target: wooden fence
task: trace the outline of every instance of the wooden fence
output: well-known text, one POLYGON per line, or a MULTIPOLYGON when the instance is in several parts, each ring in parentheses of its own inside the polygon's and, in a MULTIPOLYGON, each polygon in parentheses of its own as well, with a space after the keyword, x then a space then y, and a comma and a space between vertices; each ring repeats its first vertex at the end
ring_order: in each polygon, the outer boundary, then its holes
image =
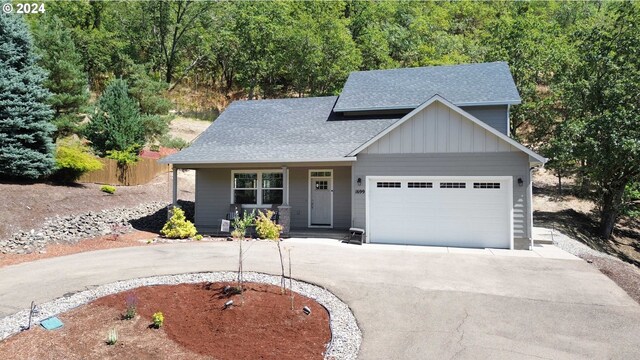
POLYGON ((103 164, 103 169, 86 173, 79 180, 79 182, 94 183, 114 185, 122 185, 126 186, 139 185, 147 183, 157 176, 159 173, 171 171, 170 165, 166 164, 159 164, 156 159, 146 158, 140 158, 138 162, 130 165, 125 168, 119 167, 116 160, 104 158, 99 159, 103 164))

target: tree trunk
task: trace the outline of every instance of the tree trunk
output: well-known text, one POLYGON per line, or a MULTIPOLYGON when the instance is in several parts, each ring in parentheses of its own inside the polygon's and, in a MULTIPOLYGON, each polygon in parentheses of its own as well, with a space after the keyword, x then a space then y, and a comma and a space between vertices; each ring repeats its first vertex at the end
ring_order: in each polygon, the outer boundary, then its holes
POLYGON ((599 234, 603 238, 608 240, 611 236, 620 212, 620 207, 622 203, 622 199, 626 185, 627 184, 617 184, 610 187, 603 197, 602 202, 602 208, 601 212, 599 234))
POLYGON ((560 173, 558 173, 558 194, 561 198, 562 194, 562 177, 560 173))

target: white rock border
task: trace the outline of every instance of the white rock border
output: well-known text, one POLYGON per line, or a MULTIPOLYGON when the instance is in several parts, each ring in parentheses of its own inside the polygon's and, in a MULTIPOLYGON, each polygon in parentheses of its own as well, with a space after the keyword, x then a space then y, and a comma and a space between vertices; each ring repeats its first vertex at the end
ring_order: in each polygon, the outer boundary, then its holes
MULTIPOLYGON (((237 277, 237 272, 204 272, 173 275, 156 276, 126 280, 98 286, 94 288, 64 296, 49 302, 37 305, 39 313, 32 318, 32 326, 38 326, 39 322, 49 317, 58 315, 102 297, 118 293, 140 287, 158 285, 173 285, 187 283, 218 282, 228 282, 235 281, 237 277)), ((356 359, 362 340, 362 334, 357 324, 355 317, 348 306, 332 293, 322 287, 298 280, 292 280, 292 289, 299 294, 311 298, 326 308, 330 317, 330 326, 332 336, 325 353, 325 359, 343 359, 347 360, 356 359)), ((27 326, 30 311, 26 309, 0 319, 0 341, 20 332, 22 326, 27 326)), ((243 272, 243 281, 269 284, 279 286, 281 277, 255 272, 243 272)))

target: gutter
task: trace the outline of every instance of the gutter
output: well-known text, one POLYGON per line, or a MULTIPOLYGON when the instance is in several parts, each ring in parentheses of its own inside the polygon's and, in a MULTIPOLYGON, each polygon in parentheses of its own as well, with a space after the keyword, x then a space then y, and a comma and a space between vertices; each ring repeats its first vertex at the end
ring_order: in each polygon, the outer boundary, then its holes
POLYGON ((166 164, 184 165, 191 164, 253 164, 276 163, 312 163, 335 162, 354 162, 358 159, 354 156, 352 157, 329 158, 325 159, 281 159, 259 160, 248 160, 244 161, 232 160, 214 161, 216 160, 202 160, 188 161, 182 160, 174 161, 161 159, 157 163, 166 164))

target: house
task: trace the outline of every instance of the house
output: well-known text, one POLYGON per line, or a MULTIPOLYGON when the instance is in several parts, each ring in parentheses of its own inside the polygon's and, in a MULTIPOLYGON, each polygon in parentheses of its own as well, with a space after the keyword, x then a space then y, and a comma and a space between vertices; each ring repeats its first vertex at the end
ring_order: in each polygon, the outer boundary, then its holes
POLYGON ((219 232, 221 220, 229 213, 231 204, 241 204, 245 209, 277 206, 284 230, 318 228, 347 229, 354 227, 366 229, 366 242, 468 247, 529 248, 532 236, 531 169, 544 164, 546 159, 509 137, 509 109, 521 102, 507 63, 489 63, 352 72, 339 96, 246 101, 234 101, 191 146, 161 160, 174 166, 174 204, 176 197, 176 169, 196 169, 195 224, 200 232, 219 232))

